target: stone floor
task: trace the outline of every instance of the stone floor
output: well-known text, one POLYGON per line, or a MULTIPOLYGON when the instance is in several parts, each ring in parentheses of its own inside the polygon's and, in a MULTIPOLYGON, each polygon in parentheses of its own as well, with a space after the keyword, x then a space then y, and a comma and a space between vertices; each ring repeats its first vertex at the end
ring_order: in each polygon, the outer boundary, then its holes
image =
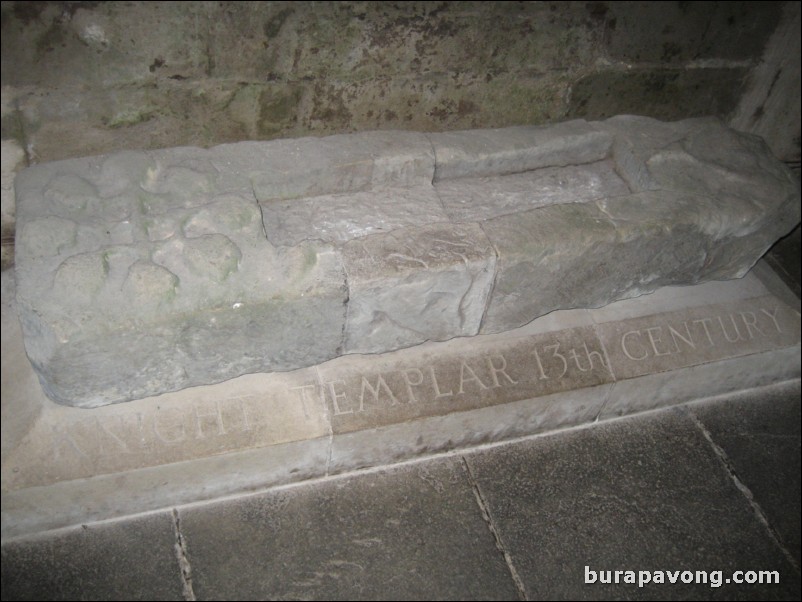
POLYGON ((798 381, 573 430, 242 496, 212 503, 180 507, 125 519, 85 525, 6 543, 2 549, 2 598, 8 599, 765 599, 800 599, 800 387, 798 381), (646 584, 607 582, 607 571, 634 571, 634 579, 651 577, 646 584), (735 583, 735 579, 758 579, 762 571, 773 571, 780 583, 735 583), (683 571, 705 571, 707 583, 682 583, 692 575, 683 571), (653 583, 662 570, 666 583, 653 583))
MULTIPOLYGON (((2 599, 712 599, 800 599, 800 479, 800 382, 796 380, 584 427, 494 444, 243 495, 5 540, 2 547, 2 599)), ((788 245, 775 247, 775 258, 799 284, 799 255, 788 245)))

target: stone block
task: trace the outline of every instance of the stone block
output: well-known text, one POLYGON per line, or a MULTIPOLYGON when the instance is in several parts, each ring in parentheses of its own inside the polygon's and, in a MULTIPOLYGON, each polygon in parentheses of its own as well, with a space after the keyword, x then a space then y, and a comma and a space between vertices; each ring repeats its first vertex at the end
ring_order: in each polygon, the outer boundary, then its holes
POLYGON ((19 310, 28 354, 49 397, 62 403, 87 407, 139 398, 204 383, 219 382, 247 372, 293 369, 335 356, 341 344, 347 294, 340 258, 332 248, 315 242, 277 250, 264 237, 257 201, 246 193, 250 183, 234 174, 217 172, 209 152, 198 149, 175 149, 155 152, 131 152, 39 165, 18 176, 16 189, 20 204, 19 252, 17 265, 19 310))
POLYGON ((296 199, 268 201, 260 203, 266 236, 270 242, 278 246, 290 246, 309 239, 320 239, 334 243, 342 243, 374 234, 393 231, 397 229, 449 221, 436 192, 431 185, 406 188, 387 188, 380 190, 325 195, 296 199))
POLYGON ((253 142, 222 145, 211 150, 214 164, 222 170, 248 175, 252 184, 258 202, 370 190, 379 187, 430 185, 434 174, 434 158, 430 142, 423 134, 412 132, 366 132, 351 135, 338 135, 321 138, 304 138, 273 141, 269 144, 253 142))
POLYGON ((611 135, 582 120, 576 120, 553 125, 438 133, 430 135, 436 158, 435 181, 468 176, 477 177, 518 173, 548 167, 586 164, 606 158, 609 153, 613 140, 611 135))
POLYGON ((562 167, 550 167, 503 176, 469 177, 439 181, 436 185, 436 190, 450 219, 459 222, 484 220, 555 204, 584 202, 609 197, 625 195, 631 192, 626 183, 616 172, 616 165, 610 159, 587 164, 562 167))
POLYGON ((667 124, 644 118, 624 116, 602 122, 616 137, 611 151, 618 170, 634 193, 581 203, 554 205, 486 220, 482 226, 499 254, 496 281, 481 332, 496 332, 523 325, 534 317, 559 308, 603 306, 613 300, 639 295, 671 283, 690 283, 743 276, 776 240, 791 230, 800 218, 799 186, 791 174, 769 151, 760 139, 728 129, 717 120, 703 119, 667 124))
POLYGON ((432 134, 385 132, 223 145, 208 150, 187 148, 122 153, 35 166, 17 176, 19 308, 28 353, 49 396, 62 403, 88 407, 144 397, 252 372, 290 370, 314 365, 346 353, 380 353, 426 342, 510 330, 557 309, 597 307, 669 285, 741 277, 768 248, 800 221, 799 184, 758 138, 734 132, 713 118, 670 123, 623 115, 600 123, 574 121, 547 127, 525 127, 432 134))
POLYGON ((345 352, 376 353, 421 343, 427 340, 447 340, 457 336, 477 335, 495 271, 495 254, 480 227, 475 224, 433 224, 428 226, 401 229, 352 241, 343 247, 343 260, 348 279, 349 299, 345 335, 345 352))
POLYGON ((604 44, 611 59, 632 63, 656 62, 683 65, 690 61, 720 60, 741 61, 760 55, 771 34, 783 16, 783 3, 772 2, 760 7, 747 3, 728 3, 718 4, 646 3, 632 4, 611 2, 601 9, 615 35, 605 35, 604 44))
POLYGON ((13 186, 15 175, 25 164, 26 158, 25 153, 17 141, 9 139, 2 139, 2 160, 0 180, 0 234, 2 238, 2 254, 0 261, 3 271, 14 263, 14 249, 13 242, 15 226, 15 200, 13 186))
POLYGON ((0 217, 2 221, 0 230, 4 239, 13 232, 15 220, 15 205, 13 183, 16 172, 24 166, 25 158, 25 153, 16 141, 3 139, 2 144, 2 159, 0 175, 0 217))
POLYGON ((711 115, 725 115, 731 113, 736 107, 744 88, 744 81, 749 73, 748 68, 738 65, 697 69, 667 68, 662 66, 634 68, 630 70, 611 69, 591 72, 577 80, 571 88, 568 116, 596 120, 622 114, 638 114, 664 120, 672 120, 711 115))

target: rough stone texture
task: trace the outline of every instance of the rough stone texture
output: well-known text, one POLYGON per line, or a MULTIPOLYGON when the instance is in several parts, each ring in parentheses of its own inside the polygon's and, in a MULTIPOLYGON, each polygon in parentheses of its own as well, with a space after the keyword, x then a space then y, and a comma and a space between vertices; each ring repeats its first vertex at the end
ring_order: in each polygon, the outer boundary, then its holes
POLYGON ((782 542, 791 553, 798 564, 802 561, 800 514, 790 510, 799 505, 802 494, 800 486, 800 438, 797 432, 800 421, 800 387, 798 382, 787 391, 779 390, 760 396, 752 392, 746 394, 728 404, 727 411, 722 411, 721 403, 709 402, 696 404, 690 409, 727 456, 732 469, 750 490, 782 542))
POLYGON ((313 237, 341 243, 354 239, 410 226, 421 226, 436 222, 447 222, 448 218, 433 188, 429 185, 424 187, 400 188, 342 194, 318 196, 300 199, 282 200, 260 203, 266 235, 269 241, 278 246, 291 246, 313 237))
POLYGON ((458 222, 484 220, 512 213, 519 213, 525 208, 533 209, 554 204, 591 201, 600 198, 629 194, 628 186, 615 171, 615 164, 607 160, 587 164, 545 168, 503 176, 492 176, 480 178, 462 178, 437 182, 436 189, 449 218, 458 222))
MULTIPOLYGON (((383 129, 435 131, 550 123, 570 115, 597 118, 627 111, 678 120, 702 110, 726 118, 746 74, 761 68, 763 49, 776 27, 788 20, 782 3, 689 4, 682 2, 620 4, 604 2, 501 3, 449 2, 432 3, 332 2, 315 3, 187 2, 181 5, 128 2, 124 4, 5 2, 2 6, 2 83, 16 107, 10 120, 3 119, 3 137, 15 137, 44 161, 124 149, 217 144, 245 139, 262 139, 383 129), (583 99, 606 111, 605 115, 581 112, 583 99)), ((797 115, 795 129, 772 132, 792 146, 800 126, 797 115)), ((798 86, 787 106, 799 105, 798 86)), ((766 106, 766 117, 773 121, 776 107, 766 106)), ((766 65, 772 71, 779 62, 773 55, 766 65)), ((771 73, 760 89, 770 89, 771 73)))
POLYGON ((405 228, 352 241, 343 247, 344 263, 348 279, 349 299, 344 352, 374 353, 408 346, 430 340, 445 340, 458 336, 471 336, 478 332, 495 271, 495 255, 485 235, 477 224, 435 224, 416 228, 405 228))
MULTIPOLYGON (((707 440, 684 411, 674 410, 605 424, 604 426, 539 438, 470 455, 468 463, 500 539, 523 584, 527 599, 703 599, 708 600, 763 599, 788 600, 799 596, 799 573, 760 521, 707 440), (669 583, 664 571, 720 571, 718 586, 709 582, 669 583), (773 570, 779 572, 779 584, 736 584, 730 577, 737 571, 773 570), (623 571, 649 571, 663 571, 664 583, 626 583, 623 571), (585 567, 596 572, 596 583, 585 582, 585 567), (616 585, 614 571, 622 571, 616 585), (602 581, 598 571, 606 571, 602 581), (612 570, 612 580, 605 577, 612 570)), ((798 514, 798 497, 783 514, 798 514)), ((769 473, 781 460, 773 458, 763 468, 769 473)), ((715 412, 726 415, 730 407, 720 402, 715 412)))
POLYGON ((598 306, 668 285, 743 276, 768 247, 799 221, 799 185, 757 138, 733 132, 712 118, 672 123, 625 116, 598 123, 574 121, 552 126, 430 134, 376 132, 333 137, 116 154, 35 166, 17 176, 19 305, 28 354, 53 400, 87 407, 128 400, 257 371, 288 370, 315 364, 344 353, 389 351, 425 341, 513 329, 556 309, 598 306))
POLYGON ((617 134, 612 153, 618 170, 632 190, 632 194, 602 199, 590 203, 552 206, 488 220, 482 226, 498 251, 498 273, 482 331, 493 332, 512 328, 559 307, 601 306, 615 298, 640 295, 670 282, 696 282, 742 276, 777 239, 791 230, 800 217, 799 184, 785 167, 773 158, 760 139, 737 133, 714 120, 700 119, 670 124, 623 115, 602 123, 617 134), (522 294, 525 290, 538 291, 536 295, 522 294))
POLYGON ((729 122, 733 128, 763 136, 775 155, 785 161, 795 161, 798 167, 801 156, 800 141, 800 131, 799 91, 802 86, 802 70, 800 66, 802 53, 802 40, 799 34, 802 23, 802 8, 798 2, 785 2, 782 8, 782 19, 767 44, 761 60, 751 74, 745 91, 734 114, 729 122))
POLYGON ((26 158, 23 150, 14 139, 2 139, 2 166, 0 178, 0 233, 2 245, 2 270, 13 264, 13 243, 15 228, 15 198, 13 188, 13 183, 16 172, 24 167, 26 158))
POLYGON ((614 140, 608 132, 596 130, 580 119, 547 127, 526 127, 490 130, 475 130, 434 134, 430 135, 436 158, 435 181, 469 176, 476 177, 510 174, 557 166, 577 165, 605 159, 614 140))
POLYGON ((2 194, 0 204, 0 216, 2 220, 2 235, 3 239, 13 234, 14 226, 15 203, 13 189, 13 184, 15 173, 24 166, 25 158, 24 152, 17 142, 11 139, 2 141, 2 159, 0 177, 0 190, 2 194))
POLYGON ((2 596, 4 600, 90 600, 113 599, 144 600, 183 600, 179 565, 174 548, 176 537, 173 530, 172 517, 167 511, 125 522, 85 524, 48 536, 4 543, 2 550, 2 596))
POLYGON ((409 466, 354 478, 319 483, 310 487, 289 489, 181 511, 181 526, 188 545, 188 559, 192 567, 193 589, 199 599, 328 599, 332 600, 409 599, 515 599, 516 587, 476 503, 465 468, 457 458, 431 462, 424 467, 409 466))
POLYGON ((684 117, 715 115, 727 115, 735 109, 744 88, 744 80, 749 72, 745 67, 695 69, 680 69, 660 67, 628 70, 613 69, 595 72, 578 79, 572 88, 571 104, 566 115, 591 119, 601 119, 620 114, 635 114, 669 120, 684 117))
POLYGON ((2 294, 0 304, 0 337, 2 353, 0 363, 2 374, 0 381, 0 447, 3 459, 7 458, 12 449, 19 444, 32 427, 47 399, 41 391, 38 380, 26 356, 16 305, 16 288, 13 270, 4 270, 0 276, 0 290, 2 294))
POLYGON ((2 381, 3 439, 3 538, 222 496, 524 436, 793 379, 800 379, 798 298, 776 315, 784 335, 772 335, 764 319, 755 322, 750 343, 732 342, 711 326, 742 313, 740 331, 747 336, 755 309, 777 307, 754 270, 743 279, 664 288, 650 295, 620 301, 599 309, 552 312, 513 332, 427 343, 381 355, 345 355, 312 368, 290 372, 246 375, 221 383, 190 388, 145 399, 87 410, 51 403, 45 396, 24 353, 20 330, 5 326, 18 320, 15 311, 4 312, 2 381), (715 347, 709 347, 704 328, 689 322, 708 318, 715 347), (628 334, 624 343, 633 360, 621 351, 616 331, 628 334), (642 357, 651 348, 650 332, 657 350, 651 360, 642 357), (642 365, 653 373, 631 378, 642 365), (22 412, 37 409, 32 425, 22 412), (691 343, 674 338, 672 327, 691 343), (686 335, 683 322, 693 328, 686 335))
POLYGON ((255 197, 261 202, 279 199, 290 199, 327 194, 352 193, 382 187, 406 187, 431 184, 434 159, 430 144, 424 134, 405 132, 365 132, 358 136, 339 135, 322 138, 306 138, 276 141, 272 144, 242 143, 217 147, 212 150, 215 165, 220 169, 247 175, 250 179, 255 197))
MULTIPOLYGON (((15 307, 4 303, 14 298, 13 286, 4 289, 2 406, 3 450, 2 480, 4 493, 42 487, 104 475, 112 482, 115 474, 174 463, 177 471, 161 477, 152 473, 153 482, 191 480, 206 469, 221 471, 226 485, 245 479, 246 456, 263 480, 273 464, 284 465, 278 477, 318 476, 328 470, 344 470, 568 426, 799 377, 799 313, 766 292, 752 272, 744 279, 686 287, 667 287, 647 296, 618 302, 599 309, 552 312, 522 328, 496 335, 458 338, 376 355, 349 354, 308 369, 242 376, 225 382, 185 389, 127 403, 113 404, 87 411, 47 401, 25 353, 15 307), (236 479, 224 471, 239 465, 236 479), (212 462, 214 458, 228 458, 227 464, 212 462)), ((8 498, 4 498, 4 527, 19 528, 8 498)), ((160 490, 161 503, 170 503, 175 490, 160 490)), ((63 492, 56 494, 57 503, 66 504, 63 492)), ((49 508, 36 508, 46 518, 49 508)), ((5 272, 4 285, 14 277, 5 272)))
POLYGON ((247 179, 215 169, 210 152, 197 149, 178 149, 148 153, 134 152, 41 165, 18 176, 16 189, 21 223, 17 248, 18 299, 28 355, 38 371, 47 394, 59 402, 88 407, 141 397, 202 383, 218 382, 250 371, 293 369, 307 361, 322 361, 338 354, 344 320, 346 294, 340 257, 329 247, 311 242, 286 249, 275 249, 264 237, 260 213, 247 179))

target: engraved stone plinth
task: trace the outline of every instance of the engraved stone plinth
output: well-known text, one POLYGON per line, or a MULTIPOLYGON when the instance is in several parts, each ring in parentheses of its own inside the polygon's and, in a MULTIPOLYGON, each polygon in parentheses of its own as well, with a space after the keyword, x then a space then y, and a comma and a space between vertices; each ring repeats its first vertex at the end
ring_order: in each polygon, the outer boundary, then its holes
MULTIPOLYGON (((60 403, 91 408, 262 371, 283 371, 313 365, 342 354, 383 352, 432 340, 511 330, 555 309, 598 306, 666 286, 742 276, 774 241, 800 221, 799 187, 786 168, 772 157, 759 139, 732 131, 713 119, 695 119, 671 124, 626 115, 597 123, 577 121, 554 125, 432 134, 373 132, 323 138, 230 144, 209 149, 185 148, 116 154, 34 166, 16 178, 18 303, 27 352, 48 395, 60 403)), ((646 338, 628 338, 641 352, 646 338)))

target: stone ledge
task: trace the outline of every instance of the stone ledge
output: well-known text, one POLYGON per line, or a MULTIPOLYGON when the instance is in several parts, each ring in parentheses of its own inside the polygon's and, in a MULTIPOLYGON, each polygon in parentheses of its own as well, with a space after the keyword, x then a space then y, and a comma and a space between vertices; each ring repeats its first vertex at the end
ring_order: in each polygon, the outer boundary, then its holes
POLYGON ((793 228, 800 216, 799 187, 786 168, 772 157, 759 139, 730 130, 714 119, 696 119, 671 124, 625 115, 597 123, 574 121, 555 125, 433 134, 374 132, 322 138, 229 144, 207 150, 188 148, 133 152, 40 165, 25 171, 16 178, 18 299, 27 352, 49 396, 62 404, 89 407, 130 400, 256 372, 289 370, 310 366, 345 353, 389 351, 427 341, 512 330, 556 309, 599 306, 672 284, 741 277, 776 239, 793 228))
MULTIPOLYGON (((421 345, 387 354, 344 356, 311 368, 284 373, 246 375, 227 382, 89 410, 62 406, 45 400, 26 433, 12 433, 2 462, 3 538, 87 521, 133 513, 414 458, 423 455, 570 427, 800 377, 800 312, 771 294, 751 273, 741 280, 688 287, 669 287, 645 297, 618 302, 601 309, 555 312, 514 331, 421 345)), ((42 393, 24 365, 21 388, 3 395, 4 413, 21 411, 42 393)))

